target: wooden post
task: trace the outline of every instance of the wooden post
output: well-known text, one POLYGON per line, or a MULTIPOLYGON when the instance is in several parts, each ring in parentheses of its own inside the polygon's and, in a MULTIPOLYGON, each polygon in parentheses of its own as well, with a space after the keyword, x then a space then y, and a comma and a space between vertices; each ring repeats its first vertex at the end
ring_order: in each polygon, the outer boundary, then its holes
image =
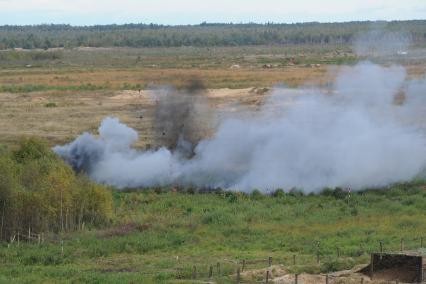
POLYGON ((28 231, 28 242, 30 242, 31 238, 31 229, 29 226, 28 231))
POLYGON ((210 266, 209 273, 209 279, 211 279, 213 275, 213 266, 210 266))
POLYGON ((405 239, 401 238, 400 243, 400 251, 402 252, 404 249, 404 240, 405 239))
POLYGON ((245 269, 246 264, 246 260, 244 258, 242 262, 242 267, 241 271, 244 271, 245 269))
POLYGON ((330 275, 326 274, 326 284, 329 284, 329 276, 330 275))
POLYGON ((264 283, 269 283, 269 280, 270 272, 268 269, 266 272, 266 282, 264 283))
POLYGON ((370 277, 371 281, 373 279, 374 269, 374 254, 371 254, 371 258, 370 269, 370 277))
POLYGON ((296 256, 294 253, 293 258, 293 265, 296 265, 296 256))
POLYGON ((61 242, 61 255, 64 256, 64 243, 62 239, 61 242))
POLYGON ((240 267, 238 267, 237 270, 237 280, 236 278, 238 284, 239 282, 240 284, 240 267))
POLYGON ((2 240, 3 236, 3 228, 4 224, 5 212, 6 202, 4 199, 3 203, 2 212, 1 227, 1 233, 0 237, 2 240))
POLYGON ((298 284, 298 274, 295 274, 295 284, 298 284))
POLYGON ((380 249, 380 253, 383 253, 383 241, 379 241, 380 249))
POLYGON ((359 245, 360 251, 363 255, 365 251, 363 245, 360 243, 359 245))
POLYGON ((317 264, 320 264, 320 241, 318 241, 317 244, 317 264))
POLYGON ((217 265, 217 275, 220 276, 220 264, 218 261, 216 267, 217 265))
POLYGON ((192 279, 196 279, 197 277, 197 269, 195 265, 193 266, 192 279))
POLYGON ((268 264, 270 268, 272 265, 272 258, 271 255, 268 259, 268 264))

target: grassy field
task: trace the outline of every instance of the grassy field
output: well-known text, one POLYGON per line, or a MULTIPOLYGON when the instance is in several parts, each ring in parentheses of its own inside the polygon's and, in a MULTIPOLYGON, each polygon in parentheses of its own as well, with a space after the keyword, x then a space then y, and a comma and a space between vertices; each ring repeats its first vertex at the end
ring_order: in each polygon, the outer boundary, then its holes
MULTIPOLYGON (((426 235, 426 182, 419 181, 406 184, 395 185, 381 190, 371 190, 349 196, 345 191, 327 191, 319 195, 277 192, 270 195, 221 192, 203 194, 188 190, 177 192, 167 189, 146 190, 135 192, 115 192, 115 213, 110 225, 100 229, 88 228, 77 232, 46 236, 44 241, 0 243, 0 283, 73 283, 77 282, 96 283, 199 283, 208 278, 210 265, 214 267, 213 276, 217 283, 234 283, 236 270, 244 259, 248 261, 263 260, 255 264, 248 265, 247 269, 266 268, 268 257, 272 257, 274 264, 284 264, 290 272, 310 272, 315 273, 345 269, 360 263, 368 263, 368 252, 378 250, 380 241, 384 242, 385 250, 399 250, 401 237, 405 239, 405 248, 414 249, 420 247, 420 238, 426 235), (194 264, 197 268, 197 280, 191 280, 194 264), (297 257, 297 265, 293 264, 293 255, 297 257), (220 274, 215 268, 220 262, 220 274)), ((166 85, 180 88, 196 77, 209 89, 206 96, 213 109, 225 113, 239 106, 254 107, 262 103, 262 96, 256 93, 255 88, 269 88, 282 83, 292 86, 310 84, 329 85, 342 65, 352 64, 363 59, 355 56, 348 46, 318 46, 196 48, 122 49, 99 49, 83 48, 71 50, 39 51, 0 51, 0 144, 14 145, 21 136, 36 136, 46 139, 50 146, 70 141, 84 131, 96 132, 99 123, 105 116, 114 115, 140 133, 140 148, 155 142, 156 137, 152 127, 152 115, 155 105, 147 94, 153 86, 166 85)), ((410 77, 425 76, 424 47, 418 47, 406 58, 397 58, 393 61, 405 65, 410 77)), ((252 283, 260 279, 248 275, 244 282, 252 283)), ((380 63, 385 58, 373 58, 380 63)))
MULTIPOLYGON (((418 182, 396 185, 386 189, 366 191, 349 195, 343 190, 326 191, 319 195, 302 196, 299 192, 287 193, 280 191, 270 195, 262 195, 257 192, 247 195, 242 193, 220 192, 203 194, 191 191, 175 192, 168 190, 148 190, 137 192, 115 193, 116 214, 109 228, 94 230, 88 228, 80 232, 48 237, 46 241, 39 245, 36 240, 32 243, 22 242, 9 244, 3 243, 0 248, 0 283, 53 283, 57 282, 116 283, 161 283, 170 281, 176 283, 197 283, 192 278, 193 265, 197 267, 197 280, 208 280, 209 266, 214 266, 213 277, 218 283, 234 283, 236 270, 243 260, 264 260, 256 264, 247 265, 246 270, 267 267, 267 258, 272 256, 273 264, 284 264, 290 272, 306 272, 317 273, 350 268, 356 264, 369 262, 368 252, 379 250, 379 241, 383 241, 385 251, 399 251, 402 237, 406 250, 420 247, 420 237, 426 236, 426 183, 418 182), (218 262, 222 268, 219 276, 216 268, 218 262), (293 265, 293 255, 296 255, 296 265, 293 265), (317 263, 317 252, 320 257, 320 264, 317 263)), ((257 279, 245 279, 246 282, 253 282, 257 279)))

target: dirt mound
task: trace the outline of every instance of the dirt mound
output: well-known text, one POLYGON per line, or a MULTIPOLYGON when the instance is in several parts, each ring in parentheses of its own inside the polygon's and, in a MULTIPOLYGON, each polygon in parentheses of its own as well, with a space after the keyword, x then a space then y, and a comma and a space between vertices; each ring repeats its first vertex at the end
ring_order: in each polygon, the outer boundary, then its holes
POLYGON ((273 265, 273 266, 266 268, 261 269, 247 270, 240 273, 241 281, 246 282, 252 283, 258 281, 265 280, 267 271, 269 271, 269 275, 270 279, 272 279, 284 276, 288 273, 286 269, 285 269, 283 265, 273 265))
MULTIPOLYGON (((396 270, 384 270, 377 273, 372 281, 369 276, 362 273, 361 271, 365 269, 368 265, 357 265, 353 269, 334 272, 328 274, 329 284, 356 284, 363 283, 380 284, 389 283, 390 280, 399 279, 400 283, 410 283, 414 279, 408 279, 410 274, 405 275, 408 277, 403 278, 401 274, 395 275, 396 270)), ((275 265, 267 268, 248 270, 240 273, 242 283, 253 283, 265 281, 267 271, 270 271, 270 283, 289 284, 294 284, 296 275, 288 272, 288 270, 282 265, 275 265)), ((326 283, 327 274, 314 274, 302 273, 298 275, 298 283, 309 284, 326 283)))

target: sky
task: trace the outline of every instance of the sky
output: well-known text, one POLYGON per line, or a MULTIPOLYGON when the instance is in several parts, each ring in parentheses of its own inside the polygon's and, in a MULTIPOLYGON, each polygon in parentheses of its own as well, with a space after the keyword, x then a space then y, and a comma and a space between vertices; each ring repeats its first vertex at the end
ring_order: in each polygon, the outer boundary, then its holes
POLYGON ((253 22, 262 23, 269 22, 284 23, 307 22, 315 21, 322 22, 337 22, 359 20, 395 20, 426 19, 426 0, 260 0, 130 0, 0 0, 0 25, 24 25, 48 23, 80 25, 138 23, 150 23, 176 25, 183 24, 198 24, 202 22, 221 22, 228 23, 253 22))

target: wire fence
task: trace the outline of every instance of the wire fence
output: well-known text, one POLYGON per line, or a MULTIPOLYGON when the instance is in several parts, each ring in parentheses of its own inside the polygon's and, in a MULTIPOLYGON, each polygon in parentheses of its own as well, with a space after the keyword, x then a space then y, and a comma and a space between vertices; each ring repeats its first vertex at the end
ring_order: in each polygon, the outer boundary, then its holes
MULTIPOLYGON (((251 269, 259 269, 259 267, 265 270, 264 274, 260 283, 272 283, 273 273, 271 268, 275 264, 283 265, 287 267, 302 267, 307 264, 313 264, 319 266, 324 262, 332 260, 338 261, 347 258, 359 257, 373 253, 394 253, 415 252, 421 255, 426 254, 426 250, 423 250, 426 239, 425 237, 420 236, 412 238, 393 238, 390 240, 377 240, 359 243, 357 249, 335 246, 334 252, 330 254, 330 248, 323 249, 320 241, 316 241, 312 242, 312 247, 308 249, 300 253, 295 252, 292 254, 288 252, 283 252, 283 255, 275 259, 271 256, 265 258, 255 259, 224 259, 208 265, 202 265, 196 264, 179 267, 172 270, 177 279, 210 280, 214 278, 227 277, 235 280, 236 283, 243 283, 242 274, 251 269)), ((30 230, 24 233, 20 232, 13 234, 9 241, 9 245, 15 245, 19 246, 22 242, 41 245, 42 243, 57 244, 61 247, 58 251, 64 257, 64 249, 66 242, 57 237, 47 236, 43 233, 35 233, 30 230)), ((328 284, 338 277, 328 274, 317 274, 321 279, 319 283, 324 283, 328 284)), ((297 284, 301 284, 300 274, 291 274, 289 280, 297 284)), ((365 279, 359 276, 359 283, 364 283, 365 279)), ((357 281, 355 278, 350 281, 357 281)), ((273 255, 278 255, 275 251, 273 255)), ((399 283, 394 281, 389 283, 399 283)))

